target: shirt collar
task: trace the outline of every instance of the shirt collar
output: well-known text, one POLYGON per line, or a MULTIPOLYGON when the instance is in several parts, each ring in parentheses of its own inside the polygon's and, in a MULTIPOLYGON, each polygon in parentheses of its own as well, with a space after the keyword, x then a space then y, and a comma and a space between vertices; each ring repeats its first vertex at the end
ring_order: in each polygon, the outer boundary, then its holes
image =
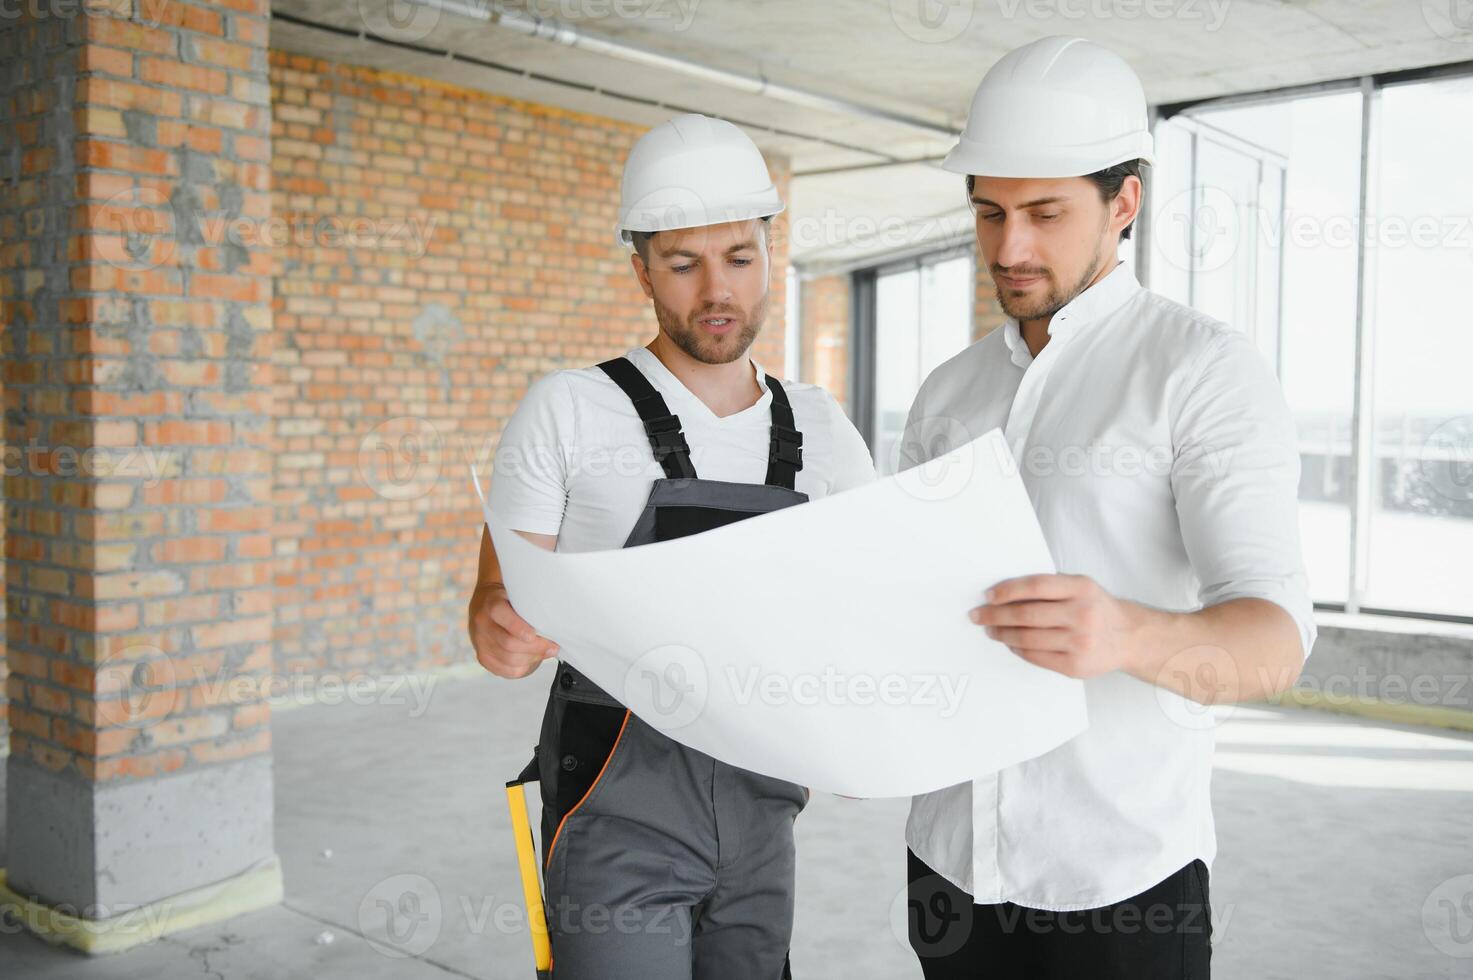
POLYGON ((755 379, 761 393, 753 405, 733 415, 718 417, 667 368, 654 353, 644 346, 636 346, 626 352, 625 357, 646 369, 646 377, 652 372, 668 383, 668 390, 676 393, 698 411, 703 412, 712 419, 730 419, 753 412, 765 411, 771 400, 771 390, 767 382, 767 375, 759 362, 749 353, 747 359, 755 374, 755 379))
MULTIPOLYGON (((1100 321, 1123 306, 1141 287, 1129 263, 1122 261, 1105 276, 1082 292, 1053 315, 1047 329, 1051 343, 1071 336, 1080 330, 1100 321)), ((1024 368, 1033 360, 1016 319, 1007 317, 1002 324, 1003 337, 1014 363, 1024 368)))

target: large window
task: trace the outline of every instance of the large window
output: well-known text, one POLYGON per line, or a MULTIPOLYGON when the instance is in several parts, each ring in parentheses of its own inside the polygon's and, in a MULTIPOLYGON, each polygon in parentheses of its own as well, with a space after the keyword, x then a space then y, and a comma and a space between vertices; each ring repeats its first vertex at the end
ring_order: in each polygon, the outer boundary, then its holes
POLYGON ((1366 606, 1429 610, 1473 615, 1473 323, 1473 124, 1473 76, 1458 79, 1394 86, 1381 91, 1374 135, 1373 207, 1368 215, 1368 308, 1374 342, 1367 369, 1374 429, 1372 477, 1362 584, 1366 606))
POLYGON ((975 286, 973 261, 969 251, 941 253, 901 264, 855 274, 855 289, 859 307, 872 313, 858 318, 861 376, 859 381, 859 425, 867 434, 879 473, 888 475, 897 469, 898 448, 909 408, 926 376, 937 366, 967 346, 971 339, 975 286))
POLYGON ((1201 105, 1157 124, 1161 176, 1152 189, 1150 286, 1249 332, 1279 373, 1299 431, 1301 530, 1313 597, 1326 606, 1473 618, 1473 387, 1465 380, 1473 351, 1473 243, 1466 203, 1473 201, 1473 132, 1445 121, 1473 116, 1473 79, 1465 77, 1382 84, 1359 81, 1294 97, 1220 106, 1201 105))

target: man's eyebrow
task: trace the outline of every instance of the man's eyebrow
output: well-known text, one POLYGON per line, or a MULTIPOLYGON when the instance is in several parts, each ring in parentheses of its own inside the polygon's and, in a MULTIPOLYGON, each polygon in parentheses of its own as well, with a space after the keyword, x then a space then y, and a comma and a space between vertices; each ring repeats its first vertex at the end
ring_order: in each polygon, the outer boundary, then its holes
MULTIPOLYGON (((701 258, 698 253, 685 249, 676 248, 668 251, 660 251, 659 255, 663 258, 667 258, 679 256, 695 259, 701 258)), ((756 248, 755 240, 747 240, 733 245, 726 249, 724 254, 729 255, 739 251, 756 248)))
MULTIPOLYGON (((1056 203, 1067 202, 1069 198, 1062 196, 1053 196, 1036 199, 1022 203, 1016 206, 1021 209, 1056 203)), ((973 196, 971 201, 978 206, 988 206, 1003 210, 1002 205, 987 199, 973 196)))

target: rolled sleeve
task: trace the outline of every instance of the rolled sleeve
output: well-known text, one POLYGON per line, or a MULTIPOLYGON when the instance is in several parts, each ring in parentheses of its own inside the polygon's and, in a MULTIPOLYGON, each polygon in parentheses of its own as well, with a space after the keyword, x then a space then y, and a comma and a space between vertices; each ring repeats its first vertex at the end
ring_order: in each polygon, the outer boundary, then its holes
POLYGON ((1300 466, 1296 433, 1285 397, 1266 360, 1246 336, 1223 327, 1201 355, 1192 381, 1171 424, 1174 450, 1171 478, 1183 543, 1200 584, 1199 600, 1204 607, 1239 598, 1256 597, 1276 603, 1292 617, 1299 630, 1304 658, 1308 657, 1317 635, 1300 541, 1298 497, 1300 466))

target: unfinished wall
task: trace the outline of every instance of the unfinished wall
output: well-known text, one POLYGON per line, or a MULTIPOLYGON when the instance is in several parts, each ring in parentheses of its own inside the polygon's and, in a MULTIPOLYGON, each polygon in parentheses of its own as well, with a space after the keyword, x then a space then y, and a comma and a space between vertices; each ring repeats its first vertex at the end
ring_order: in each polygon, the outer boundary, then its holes
MULTIPOLYGON (((481 520, 467 472, 467 461, 489 462, 502 425, 531 381, 557 368, 589 365, 654 337, 655 320, 613 232, 623 158, 643 128, 370 69, 272 52, 274 214, 286 227, 275 249, 275 645, 278 670, 290 675, 351 675, 359 671, 409 670, 468 660, 464 612, 474 579, 481 520)), ((786 237, 780 215, 769 320, 754 354, 766 367, 782 365, 786 237)), ((784 163, 773 161, 779 186, 786 192, 784 163)))

